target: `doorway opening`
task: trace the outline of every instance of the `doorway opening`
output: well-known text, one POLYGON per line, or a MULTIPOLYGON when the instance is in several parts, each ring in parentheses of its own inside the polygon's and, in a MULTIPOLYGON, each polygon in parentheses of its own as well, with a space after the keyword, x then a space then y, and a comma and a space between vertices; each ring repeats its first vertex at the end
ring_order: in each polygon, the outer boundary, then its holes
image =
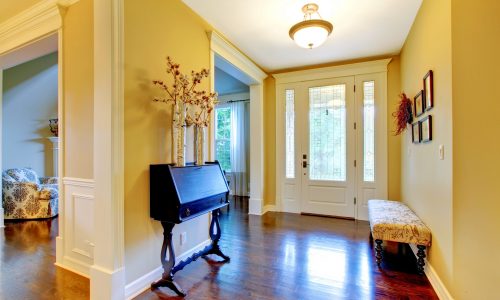
POLYGON ((231 202, 238 205, 248 208, 248 204, 250 193, 250 87, 238 79, 244 76, 242 71, 231 65, 224 62, 221 57, 216 57, 215 62, 215 90, 218 94, 218 103, 215 108, 214 119, 214 151, 215 159, 219 161, 228 181, 230 189, 231 202))
MULTIPOLYGON (((54 33, 8 52, 0 56, 0 68, 1 142, 2 198, 1 225, 5 225, 1 247, 6 250, 0 250, 4 254, 2 264, 6 266, 5 272, 15 273, 19 270, 32 270, 23 275, 28 282, 40 280, 39 275, 56 273, 55 263, 55 240, 59 233, 59 208, 61 203, 59 188, 59 138, 60 88, 59 33, 54 33)), ((6 285, 4 293, 24 298, 32 298, 32 292, 19 286, 15 282, 6 285), (20 296, 19 290, 27 293, 20 296)), ((43 284, 54 286, 55 276, 47 276, 43 284)), ((66 278, 78 276, 66 271, 56 271, 66 278)))

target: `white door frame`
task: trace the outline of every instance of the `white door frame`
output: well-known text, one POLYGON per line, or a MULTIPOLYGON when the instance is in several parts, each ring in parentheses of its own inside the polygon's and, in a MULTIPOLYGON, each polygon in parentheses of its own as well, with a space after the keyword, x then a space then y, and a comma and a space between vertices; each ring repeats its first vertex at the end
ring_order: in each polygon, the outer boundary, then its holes
MULTIPOLYGON (((297 203, 288 203, 284 201, 283 188, 285 169, 284 159, 280 159, 285 157, 285 126, 284 115, 285 111, 284 98, 280 93, 287 84, 339 77, 376 73, 385 73, 384 79, 387 73, 387 66, 392 59, 387 59, 377 60, 359 63, 350 64, 292 72, 275 74, 271 74, 276 80, 276 158, 276 209, 279 211, 295 213, 300 213, 300 205, 297 203)), ((380 133, 380 137, 383 141, 387 141, 387 130, 380 133)), ((387 170, 387 150, 383 158, 384 169, 387 170)), ((384 87, 383 102, 387 103, 387 89, 384 87)), ((358 218, 357 207, 356 207, 355 217, 358 218)), ((387 171, 383 176, 387 176, 387 171)))
MULTIPOLYGON (((211 90, 214 91, 215 77, 215 55, 219 56, 248 76, 237 79, 250 86, 250 135, 252 138, 250 144, 250 189, 249 214, 260 215, 264 214, 263 184, 264 173, 263 154, 264 135, 263 132, 263 82, 267 75, 255 64, 227 41, 214 31, 208 33, 210 41, 210 50, 211 90)), ((215 150, 214 115, 212 112, 211 122, 209 156, 211 160, 215 159, 215 150)))
MULTIPOLYGON (((60 124, 64 124, 63 70, 63 23, 62 19, 65 9, 79 0, 44 0, 3 22, 0 26, 0 56, 9 53, 29 44, 37 41, 53 34, 57 34, 58 38, 58 118, 60 124)), ((62 241, 65 235, 64 228, 64 193, 62 179, 64 176, 64 153, 65 149, 64 132, 64 126, 59 126, 59 133, 58 179, 59 199, 59 234, 56 240, 56 261, 59 261, 63 254, 62 241)), ((1 81, 3 72, 0 65, 0 99, 0 118, 2 113, 1 109, 2 103, 2 85, 1 81)), ((3 212, 3 207, 0 206, 0 227, 4 227, 3 212)), ((0 121, 0 158, 2 154, 1 137, 2 125, 0 121)), ((0 170, 3 170, 1 159, 0 160, 0 170)))

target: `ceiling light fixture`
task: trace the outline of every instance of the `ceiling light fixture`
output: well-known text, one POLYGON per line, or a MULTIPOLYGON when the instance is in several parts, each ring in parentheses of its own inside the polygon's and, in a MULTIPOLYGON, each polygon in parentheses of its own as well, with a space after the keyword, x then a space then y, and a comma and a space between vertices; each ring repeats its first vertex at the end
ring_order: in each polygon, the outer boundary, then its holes
POLYGON ((319 46, 324 43, 333 30, 333 25, 329 22, 322 19, 318 11, 319 5, 312 3, 310 3, 303 6, 302 10, 304 13, 304 20, 291 27, 289 33, 290 37, 295 41, 298 46, 311 49, 319 46), (315 13, 319 17, 315 19, 312 18, 315 13))

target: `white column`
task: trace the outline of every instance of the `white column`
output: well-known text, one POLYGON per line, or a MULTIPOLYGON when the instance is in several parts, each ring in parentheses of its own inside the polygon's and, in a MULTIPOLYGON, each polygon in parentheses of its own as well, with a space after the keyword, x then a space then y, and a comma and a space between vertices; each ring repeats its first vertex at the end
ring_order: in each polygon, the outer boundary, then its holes
POLYGON ((52 150, 53 166, 53 170, 52 174, 53 177, 57 177, 58 175, 58 163, 59 143, 59 138, 57 137, 50 137, 48 138, 52 145, 52 150))
POLYGON ((123 133, 124 129, 123 112, 123 0, 100 0, 94 2, 94 151, 95 204, 94 209, 94 235, 95 239, 94 258, 94 263, 90 271, 90 299, 121 300, 125 298, 124 241, 124 156, 123 133))

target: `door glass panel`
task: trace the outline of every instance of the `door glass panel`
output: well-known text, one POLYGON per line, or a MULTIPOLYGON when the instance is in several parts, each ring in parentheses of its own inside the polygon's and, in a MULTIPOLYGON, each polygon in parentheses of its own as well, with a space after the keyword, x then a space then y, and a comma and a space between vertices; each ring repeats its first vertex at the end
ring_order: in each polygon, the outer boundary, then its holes
POLYGON ((363 95, 364 100, 363 117, 364 130, 363 135, 364 138, 363 143, 364 179, 365 182, 373 182, 375 179, 375 132, 374 134, 375 123, 374 116, 375 118, 374 101, 374 81, 368 81, 363 83, 363 95))
POLYGON ((321 180, 342 181, 346 181, 346 88, 345 84, 309 88, 309 153, 310 157, 309 162, 309 178, 312 180, 321 180))
POLYGON ((294 130, 295 119, 294 108, 294 90, 285 90, 286 102, 285 123, 286 137, 286 143, 285 147, 286 155, 286 178, 295 178, 295 160, 294 141, 295 137, 294 130))

